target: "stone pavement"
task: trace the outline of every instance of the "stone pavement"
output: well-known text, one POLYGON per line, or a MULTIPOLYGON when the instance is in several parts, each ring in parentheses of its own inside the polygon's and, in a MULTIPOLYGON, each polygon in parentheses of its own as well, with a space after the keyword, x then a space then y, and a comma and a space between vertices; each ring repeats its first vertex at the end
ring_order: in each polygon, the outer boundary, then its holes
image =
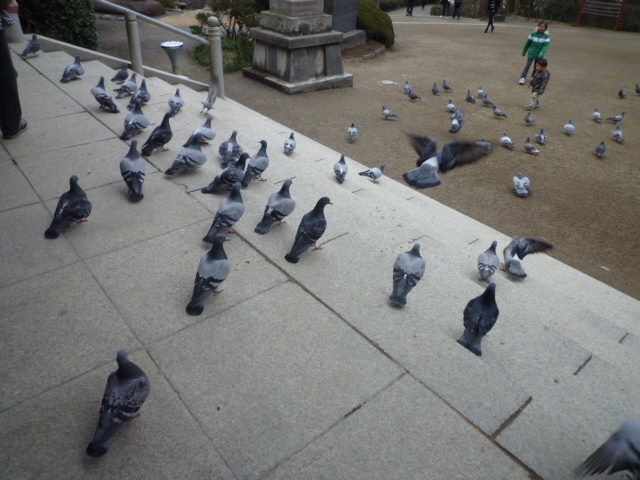
MULTIPOLYGON (((169 150, 148 156, 143 202, 130 204, 117 166, 129 147, 118 139, 124 117, 99 111, 89 91, 101 75, 110 78, 114 71, 98 61, 86 61, 84 78, 66 85, 58 82, 70 55, 51 51, 24 62, 15 54, 24 112, 31 128, 17 139, 0 142, 2 257, 0 283, 1 303, 0 478, 75 479, 109 478, 190 479, 563 479, 626 418, 640 418, 638 361, 640 357, 639 302, 543 254, 526 258, 527 280, 515 281, 498 271, 495 276, 501 318, 483 343, 484 357, 476 357, 455 342, 462 333, 462 309, 486 287, 477 281, 476 257, 497 239, 501 251, 510 238, 385 177, 377 185, 356 173, 365 167, 349 159, 350 172, 341 186, 331 171, 340 154, 298 134, 298 147, 290 158, 281 149, 291 130, 231 100, 218 100, 213 112, 217 138, 205 150, 210 160, 200 170, 170 178, 161 173, 172 163, 191 131, 205 120, 199 113, 204 94, 180 88, 187 105, 172 122, 174 134, 169 150), (222 293, 209 299, 200 318, 185 314, 199 260, 209 247, 200 242, 225 194, 204 195, 199 192, 220 170, 216 148, 236 128, 244 149, 255 154, 263 137, 269 142, 270 165, 266 182, 255 182, 242 193, 247 209, 225 248, 233 266, 222 293), (84 451, 94 432, 105 382, 121 347, 148 373, 153 389, 139 416, 118 435, 106 456, 93 460, 84 451), (74 173, 94 206, 89 222, 69 227, 56 241, 43 238, 58 200, 74 173), (394 257, 420 242, 428 271, 403 310, 388 305, 394 257), (284 261, 302 216, 324 195, 331 197, 322 251, 308 251, 295 266, 284 261), (297 208, 288 221, 263 237, 253 232, 269 195, 289 176, 297 208)), ((176 88, 157 78, 146 79, 153 98, 143 111, 158 125, 176 88)), ((143 143, 153 126, 137 138, 143 143)))

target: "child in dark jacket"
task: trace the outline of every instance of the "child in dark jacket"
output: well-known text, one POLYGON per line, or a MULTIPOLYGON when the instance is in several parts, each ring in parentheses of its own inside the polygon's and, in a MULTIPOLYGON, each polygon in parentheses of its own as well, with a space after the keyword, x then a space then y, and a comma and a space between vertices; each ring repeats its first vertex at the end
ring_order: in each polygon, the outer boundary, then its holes
POLYGON ((537 63, 536 68, 529 86, 532 88, 532 96, 531 103, 528 107, 529 110, 535 109, 539 109, 541 106, 539 98, 544 92, 550 78, 550 73, 547 69, 548 62, 545 58, 540 58, 537 63))

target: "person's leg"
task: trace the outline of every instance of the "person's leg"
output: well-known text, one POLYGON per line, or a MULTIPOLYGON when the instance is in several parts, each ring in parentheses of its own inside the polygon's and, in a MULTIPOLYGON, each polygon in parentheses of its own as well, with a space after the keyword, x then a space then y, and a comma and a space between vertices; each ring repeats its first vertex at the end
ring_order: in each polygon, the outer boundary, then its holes
POLYGON ((535 73, 538 61, 538 58, 535 58, 533 61, 532 77, 533 79, 533 74, 535 73))
POLYGON ((490 10, 489 15, 489 19, 485 32, 486 34, 488 30, 491 25, 491 27, 493 32, 493 17, 495 14, 495 12, 491 12, 490 10))
POLYGON ((5 31, 3 29, 0 33, 0 128, 5 136, 13 135, 19 132, 21 128, 21 110, 17 82, 17 73, 14 69, 6 37, 5 31))
POLYGON ((531 58, 527 56, 527 62, 522 73, 521 78, 522 78, 526 79, 529 69, 534 60, 534 59, 531 58))

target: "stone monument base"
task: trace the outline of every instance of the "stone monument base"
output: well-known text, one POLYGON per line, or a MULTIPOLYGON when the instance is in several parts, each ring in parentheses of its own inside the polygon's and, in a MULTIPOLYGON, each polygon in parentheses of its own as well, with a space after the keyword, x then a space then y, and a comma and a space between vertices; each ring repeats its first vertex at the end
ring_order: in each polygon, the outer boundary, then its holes
POLYGON ((270 74, 257 71, 250 67, 243 69, 243 76, 259 81, 265 84, 288 94, 304 93, 314 91, 333 88, 348 87, 353 87, 353 75, 345 72, 341 75, 319 77, 305 81, 291 83, 280 79, 270 74))

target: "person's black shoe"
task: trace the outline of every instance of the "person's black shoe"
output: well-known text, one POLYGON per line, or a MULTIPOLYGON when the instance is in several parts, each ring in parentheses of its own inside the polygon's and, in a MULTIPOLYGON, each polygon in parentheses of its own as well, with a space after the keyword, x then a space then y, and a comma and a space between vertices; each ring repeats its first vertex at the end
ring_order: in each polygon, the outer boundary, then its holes
POLYGON ((23 118, 21 118, 19 128, 19 129, 16 133, 3 134, 3 139, 12 139, 17 137, 22 134, 22 133, 28 129, 28 122, 23 118))

